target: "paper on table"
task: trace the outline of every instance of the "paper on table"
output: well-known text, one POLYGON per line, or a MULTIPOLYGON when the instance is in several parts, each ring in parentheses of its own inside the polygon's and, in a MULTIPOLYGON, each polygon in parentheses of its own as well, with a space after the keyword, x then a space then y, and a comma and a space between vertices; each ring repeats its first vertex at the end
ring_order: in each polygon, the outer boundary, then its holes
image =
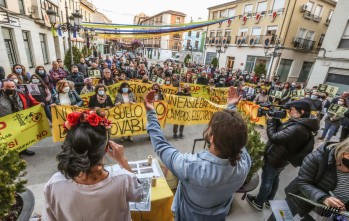
POLYGON ((293 216, 290 210, 286 201, 284 200, 273 200, 269 201, 274 215, 276 220, 277 221, 294 221, 293 216))

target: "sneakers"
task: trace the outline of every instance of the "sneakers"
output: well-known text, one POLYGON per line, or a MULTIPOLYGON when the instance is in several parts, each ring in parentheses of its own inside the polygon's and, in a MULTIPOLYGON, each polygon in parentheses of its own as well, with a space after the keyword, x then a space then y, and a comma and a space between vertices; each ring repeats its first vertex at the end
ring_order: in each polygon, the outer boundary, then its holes
POLYGON ((180 139, 184 139, 182 138, 184 137, 182 133, 180 133, 179 136, 180 139))
POLYGON ((33 151, 31 151, 27 149, 23 151, 22 151, 19 153, 20 155, 33 156, 35 155, 35 152, 33 151))
POLYGON ((264 210, 263 209, 263 205, 260 205, 255 202, 256 197, 249 194, 247 194, 247 200, 249 203, 251 205, 256 209, 260 211, 264 210))
POLYGON ((133 138, 130 136, 128 136, 128 141, 133 142, 133 138))
POLYGON ((176 141, 178 138, 177 134, 174 134, 173 137, 176 141))
POLYGON ((264 203, 265 206, 268 210, 270 208, 270 204, 268 200, 267 202, 264 203))
POLYGON ((324 140, 324 137, 318 137, 320 138, 316 138, 319 140, 324 140))

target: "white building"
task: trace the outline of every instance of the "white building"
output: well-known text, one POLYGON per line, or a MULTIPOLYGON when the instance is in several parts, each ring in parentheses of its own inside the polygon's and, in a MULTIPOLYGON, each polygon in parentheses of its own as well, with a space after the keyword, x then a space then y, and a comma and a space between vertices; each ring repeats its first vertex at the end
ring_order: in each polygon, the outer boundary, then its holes
POLYGON ((308 88, 323 83, 340 87, 338 93, 341 93, 345 90, 349 90, 349 15, 348 11, 349 7, 349 1, 345 0, 341 0, 337 2, 337 6, 334 12, 325 38, 322 45, 323 49, 319 53, 317 58, 308 83, 308 88))

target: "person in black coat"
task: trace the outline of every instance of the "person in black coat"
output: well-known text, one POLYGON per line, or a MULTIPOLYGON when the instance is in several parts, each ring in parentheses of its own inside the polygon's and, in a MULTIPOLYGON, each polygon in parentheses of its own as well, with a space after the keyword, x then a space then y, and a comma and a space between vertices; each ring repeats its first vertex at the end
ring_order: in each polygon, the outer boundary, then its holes
POLYGON ((202 71, 200 78, 199 76, 196 83, 202 85, 208 85, 208 79, 206 77, 206 71, 202 71))
POLYGON ((293 215, 297 214, 304 218, 301 220, 315 220, 310 216, 315 216, 314 218, 317 219, 316 214, 311 211, 318 211, 314 206, 287 193, 290 192, 309 199, 318 203, 322 203, 329 207, 338 208, 341 210, 349 210, 349 188, 347 188, 348 182, 344 182, 349 176, 349 139, 348 139, 340 143, 334 143, 332 142, 326 143, 313 152, 306 156, 299 171, 298 177, 295 178, 285 190, 286 194, 286 200, 293 215), (308 213, 313 213, 312 215, 308 213))
POLYGON ((96 94, 91 97, 89 103, 88 107, 93 109, 94 108, 104 108, 109 109, 109 108, 114 106, 112 101, 109 95, 106 94, 107 88, 105 85, 101 84, 97 84, 95 87, 95 92, 96 94))
POLYGON ((327 111, 331 104, 329 100, 327 99, 328 95, 328 93, 326 92, 322 92, 321 94, 322 110, 319 116, 319 120, 322 120, 327 111))
POLYGON ((344 116, 341 121, 342 131, 341 129, 340 141, 343 141, 348 138, 349 134, 349 110, 344 113, 344 116))
MULTIPOLYGON (((295 166, 301 165, 303 159, 309 152, 304 153, 303 148, 307 147, 309 142, 313 142, 313 138, 312 134, 319 130, 319 120, 310 118, 311 107, 309 103, 301 100, 297 101, 289 102, 286 106, 286 108, 290 109, 290 119, 284 123, 281 123, 280 119, 271 118, 267 115, 267 130, 268 142, 265 150, 263 170, 261 179, 262 181, 259 192, 257 196, 247 195, 247 199, 250 204, 258 210, 263 210, 264 203, 269 208, 269 200, 273 200, 277 191, 279 182, 279 175, 289 163, 295 166)), ((314 148, 313 147, 312 145, 310 151, 314 148)))
POLYGON ((70 81, 74 82, 75 91, 79 94, 84 86, 84 76, 83 74, 79 72, 78 67, 75 65, 74 64, 71 68, 71 73, 72 74, 68 75, 67 80, 70 81))

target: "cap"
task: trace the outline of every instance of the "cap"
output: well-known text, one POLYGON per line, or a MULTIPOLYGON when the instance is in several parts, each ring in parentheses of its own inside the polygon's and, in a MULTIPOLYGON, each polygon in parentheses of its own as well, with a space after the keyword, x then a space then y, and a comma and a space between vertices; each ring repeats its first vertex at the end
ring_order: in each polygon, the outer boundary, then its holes
POLYGON ((306 111, 310 112, 311 110, 311 105, 306 101, 302 99, 300 100, 298 100, 286 103, 285 106, 288 110, 291 107, 293 107, 301 109, 305 111, 306 111))

